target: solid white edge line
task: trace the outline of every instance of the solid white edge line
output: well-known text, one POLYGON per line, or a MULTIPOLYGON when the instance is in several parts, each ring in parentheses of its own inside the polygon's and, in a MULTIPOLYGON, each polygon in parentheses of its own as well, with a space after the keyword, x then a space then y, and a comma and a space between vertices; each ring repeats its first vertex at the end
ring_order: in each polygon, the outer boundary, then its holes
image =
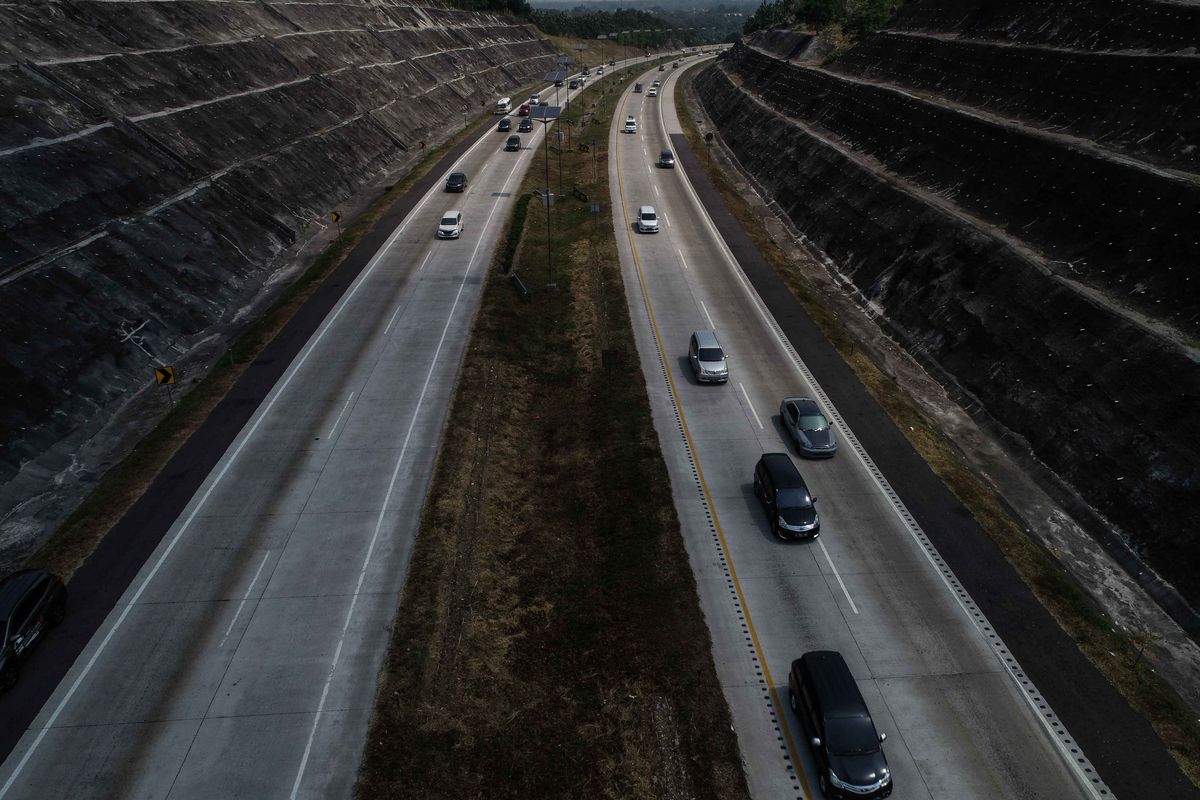
POLYGON ((751 413, 756 422, 761 429, 765 430, 764 425, 754 409, 744 385, 739 380, 738 385, 745 399, 747 408, 751 413))
MULTIPOLYGON (((879 478, 872 473, 863 454, 858 452, 858 448, 851 448, 874 481, 886 501, 954 599, 971 625, 976 629, 997 660, 1009 676, 1018 693, 1023 699, 1081 788, 1095 800, 1113 800, 1113 792, 1105 787, 1106 794, 1102 795, 1077 761, 1079 756, 1071 752, 1025 688, 1015 671, 1019 667, 1014 656, 1010 659, 1001 657, 990 638, 983 629, 981 620, 986 619, 980 610, 978 619, 972 613, 938 566, 929 550, 935 549, 931 541, 927 546, 921 542, 913 523, 909 524, 897 504, 904 505, 900 500, 892 501, 879 478)), ((683 184, 700 216, 732 271, 771 332, 777 343, 803 378, 807 369, 798 353, 793 353, 762 299, 756 293, 698 197, 688 177, 686 169, 681 169, 683 184)), ((858 440, 814 378, 812 385, 841 426, 847 439, 858 440)), ((666 131, 660 105, 660 123, 666 131)), ((1032 686, 1032 680, 1024 679, 1032 686)), ((996 640, 1001 641, 997 633, 996 640)))
MULTIPOLYGON (((501 201, 508 197, 497 197, 481 231, 446 320, 415 407, 399 454, 393 470, 377 520, 358 578, 344 622, 340 637, 327 673, 318 707, 314 713, 304 752, 294 782, 290 796, 291 800, 295 800, 303 780, 315 737, 350 624, 373 553, 377 543, 394 489, 419 415, 448 333, 467 282, 474 269, 479 249, 501 201)), ((507 195, 508 186, 520 162, 516 161, 513 165, 501 191, 501 195, 507 195)))
MULTIPOLYGON (((256 413, 250 426, 235 442, 230 456, 182 524, 88 660, 16 766, 0 790, 0 800, 6 796, 34 753, 76 692, 129 614, 176 546, 210 496, 235 462, 266 416, 345 308, 373 272, 382 258, 424 206, 437 192, 439 184, 435 182, 373 257, 309 341, 300 357, 296 359, 256 413)), ((484 134, 453 163, 451 170, 467 157, 477 146, 490 139, 484 134)))

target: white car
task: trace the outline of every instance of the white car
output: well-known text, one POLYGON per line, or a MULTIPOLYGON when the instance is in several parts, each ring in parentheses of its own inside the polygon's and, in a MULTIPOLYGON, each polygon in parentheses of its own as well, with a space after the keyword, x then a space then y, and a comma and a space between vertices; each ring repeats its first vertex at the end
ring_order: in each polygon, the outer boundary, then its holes
POLYGON ((637 134, 637 123, 635 117, 631 116, 627 116, 622 130, 625 133, 637 134))
POLYGON ((456 238, 460 237, 464 229, 462 214, 460 210, 449 210, 442 215, 437 231, 437 238, 441 239, 456 238))
POLYGON ((657 97, 657 93, 658 91, 656 87, 652 87, 648 90, 647 95, 649 97, 657 97))
POLYGON ((637 223, 636 223, 638 231, 642 233, 657 233, 659 230, 658 218, 655 209, 651 206, 641 206, 638 211, 637 223))

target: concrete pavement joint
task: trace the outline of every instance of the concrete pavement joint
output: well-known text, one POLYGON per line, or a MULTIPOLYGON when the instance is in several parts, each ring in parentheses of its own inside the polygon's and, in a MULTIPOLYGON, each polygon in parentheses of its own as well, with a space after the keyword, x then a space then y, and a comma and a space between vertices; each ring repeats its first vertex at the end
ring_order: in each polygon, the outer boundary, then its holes
MULTIPOLYGON (((921 551, 937 572, 973 625, 982 633, 987 644, 1018 687, 1019 692, 1050 737, 1082 787, 1094 798, 1112 798, 1112 793, 1060 721, 949 567, 841 416, 758 295, 749 284, 748 279, 709 216, 684 169, 679 165, 683 185, 700 211, 700 217, 720 246, 721 252, 746 294, 795 368, 813 389, 843 433, 852 450, 871 476, 905 529, 920 546, 921 551)), ((660 106, 660 122, 665 130, 660 106)))
MULTIPOLYGON (((758 677, 757 686, 761 689, 771 722, 778 737, 782 736, 785 744, 781 746, 783 761, 799 800, 812 795, 805 776, 795 767, 799 762, 790 729, 780 721, 778 711, 783 705, 777 688, 771 678, 749 610, 747 601, 739 583, 718 517, 698 460, 683 410, 678 398, 672 373, 666 359, 661 338, 632 231, 622 174, 618 166, 617 174, 626 234, 630 245, 644 303, 653 335, 661 372, 692 474, 716 548, 722 571, 726 577, 734 609, 742 621, 741 626, 758 677)), ((619 159, 621 138, 616 136, 617 163, 619 159)))

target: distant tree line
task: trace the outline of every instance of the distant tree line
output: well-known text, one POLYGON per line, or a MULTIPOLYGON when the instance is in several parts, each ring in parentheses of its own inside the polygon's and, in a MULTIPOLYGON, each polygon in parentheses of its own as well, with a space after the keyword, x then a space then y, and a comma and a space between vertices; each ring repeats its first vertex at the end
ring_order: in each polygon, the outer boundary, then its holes
POLYGON ((449 4, 455 8, 470 11, 505 13, 524 18, 529 18, 532 9, 527 0, 450 0, 449 4))
POLYGON ((756 30, 777 27, 802 27, 812 30, 818 30, 835 24, 853 36, 859 36, 879 29, 894 12, 903 4, 904 0, 764 0, 758 8, 746 21, 743 32, 747 34, 756 30))
POLYGON ((628 9, 619 9, 615 11, 600 11, 580 10, 566 11, 543 9, 533 9, 530 18, 539 29, 547 34, 589 39, 622 31, 643 31, 630 36, 630 42, 653 46, 664 42, 668 36, 661 30, 676 27, 664 19, 650 12, 628 9))

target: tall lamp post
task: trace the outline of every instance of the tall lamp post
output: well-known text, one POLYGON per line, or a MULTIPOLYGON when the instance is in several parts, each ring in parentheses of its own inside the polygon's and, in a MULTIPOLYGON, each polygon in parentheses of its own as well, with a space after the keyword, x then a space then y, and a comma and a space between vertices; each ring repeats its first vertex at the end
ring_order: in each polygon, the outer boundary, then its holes
POLYGON ((561 108, 557 106, 538 106, 530 109, 530 119, 539 121, 543 123, 544 144, 545 188, 543 199, 546 210, 546 221, 547 241, 546 245, 547 263, 547 288, 556 288, 553 278, 552 256, 551 247, 550 191, 548 157, 548 125, 559 117, 561 113, 561 108))

